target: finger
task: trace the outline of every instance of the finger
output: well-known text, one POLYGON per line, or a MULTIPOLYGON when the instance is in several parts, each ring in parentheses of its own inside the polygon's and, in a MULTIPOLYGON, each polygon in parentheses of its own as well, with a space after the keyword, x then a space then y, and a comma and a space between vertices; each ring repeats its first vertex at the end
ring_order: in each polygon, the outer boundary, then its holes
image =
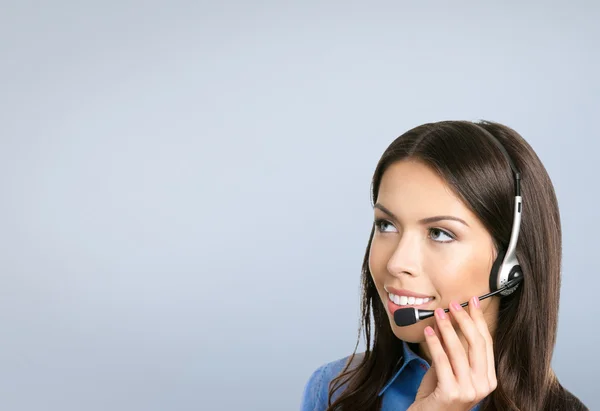
POLYGON ((472 372, 473 377, 478 380, 488 378, 488 370, 487 359, 486 342, 479 329, 472 317, 473 314, 477 314, 475 309, 467 311, 462 308, 457 302, 450 303, 450 310, 452 314, 467 342, 468 346, 468 359, 472 372))
POLYGON ((432 327, 428 326, 424 328, 425 338, 429 351, 431 357, 432 365, 435 369, 438 382, 440 386, 449 389, 457 385, 457 382, 455 377, 449 360, 438 336, 432 327))
POLYGON ((460 385, 465 386, 471 384, 471 370, 466 352, 461 342, 458 337, 449 317, 441 308, 435 310, 436 320, 445 345, 449 360, 455 375, 460 385))
POLYGON ((439 340, 443 350, 446 352, 449 352, 445 342, 439 328, 438 323, 436 320, 433 324, 433 328, 439 340))
POLYGON ((497 384, 495 365, 493 340, 490 333, 489 328, 480 305, 479 298, 474 296, 469 303, 469 312, 475 324, 486 343, 487 373, 489 383, 492 390, 496 388, 497 384))

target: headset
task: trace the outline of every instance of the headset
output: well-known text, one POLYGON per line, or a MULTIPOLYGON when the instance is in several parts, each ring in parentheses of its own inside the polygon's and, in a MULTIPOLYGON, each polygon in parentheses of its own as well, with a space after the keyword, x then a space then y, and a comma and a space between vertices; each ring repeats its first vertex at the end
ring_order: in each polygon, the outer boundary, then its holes
MULTIPOLYGON (((520 231, 522 208, 522 200, 520 183, 521 179, 520 173, 506 150, 499 140, 482 127, 478 126, 495 144, 498 147, 509 164, 513 174, 515 183, 514 215, 509 243, 506 249, 502 248, 500 249, 491 269, 489 280, 490 293, 477 297, 481 300, 499 294, 502 296, 507 296, 513 293, 518 287, 523 279, 522 269, 516 256, 516 246, 520 231)), ((434 310, 420 310, 413 307, 408 307, 399 309, 394 312, 394 320, 397 326, 408 326, 434 315, 434 310)), ((465 302, 460 305, 465 308, 469 303, 465 302)), ((450 309, 445 309, 446 314, 450 309)))

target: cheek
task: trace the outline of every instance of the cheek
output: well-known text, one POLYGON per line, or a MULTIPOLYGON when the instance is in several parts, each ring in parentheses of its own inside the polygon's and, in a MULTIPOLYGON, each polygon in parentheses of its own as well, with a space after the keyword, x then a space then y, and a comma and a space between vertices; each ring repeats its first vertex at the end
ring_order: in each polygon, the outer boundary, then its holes
POLYGON ((427 267, 424 269, 431 274, 430 277, 434 286, 444 301, 451 299, 459 299, 469 298, 473 295, 480 295, 486 293, 489 287, 489 277, 491 266, 489 252, 486 250, 485 252, 478 247, 457 247, 450 253, 445 253, 439 256, 435 259, 427 259, 427 267))
POLYGON ((380 280, 384 277, 387 271, 387 266, 390 256, 389 252, 384 245, 374 239, 373 239, 370 250, 369 257, 369 269, 374 280, 378 285, 380 280))

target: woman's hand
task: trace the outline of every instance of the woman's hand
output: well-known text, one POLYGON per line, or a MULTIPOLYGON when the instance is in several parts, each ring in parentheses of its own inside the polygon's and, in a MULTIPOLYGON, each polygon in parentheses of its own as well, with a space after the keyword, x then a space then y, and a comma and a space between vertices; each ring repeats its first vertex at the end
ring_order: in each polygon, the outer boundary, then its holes
POLYGON ((477 297, 473 297, 468 304, 469 311, 464 310, 457 302, 450 303, 450 314, 458 324, 468 344, 467 351, 463 346, 451 322, 449 315, 440 308, 436 309, 435 315, 438 333, 428 326, 424 329, 426 341, 432 360, 432 365, 424 377, 419 388, 415 401, 408 410, 413 411, 433 411, 437 410, 452 411, 468 411, 495 389, 497 385, 493 351, 493 343, 477 297))

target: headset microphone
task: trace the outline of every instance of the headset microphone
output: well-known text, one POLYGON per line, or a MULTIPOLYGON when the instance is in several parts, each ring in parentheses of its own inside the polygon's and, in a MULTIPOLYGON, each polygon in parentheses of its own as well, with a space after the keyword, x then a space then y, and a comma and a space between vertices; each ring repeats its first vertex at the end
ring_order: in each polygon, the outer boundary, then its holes
MULTIPOLYGON (((489 280, 489 284, 491 292, 479 297, 479 301, 497 294, 504 296, 510 295, 516 290, 523 279, 522 271, 516 256, 516 246, 519 235, 521 221, 522 201, 520 186, 520 174, 507 152, 500 142, 490 133, 482 127, 484 134, 491 138, 496 144, 501 151, 508 162, 514 175, 515 183, 515 196, 513 222, 509 243, 506 249, 501 249, 492 267, 489 280)), ((434 310, 420 310, 413 307, 408 307, 399 309, 394 312, 394 320, 397 326, 408 326, 434 315, 434 310)), ((460 305, 465 308, 469 303, 466 302, 460 305)), ((444 312, 449 312, 449 309, 445 309, 444 312)))
MULTIPOLYGON (((403 308, 399 309, 394 312, 394 320, 397 326, 408 326, 414 324, 419 321, 434 316, 434 310, 422 310, 411 307, 409 308, 403 308)), ((502 288, 479 297, 479 300, 482 300, 512 288, 516 289, 516 286, 521 282, 522 278, 519 274, 516 274, 514 279, 508 283, 502 288)), ((465 308, 469 302, 465 302, 460 305, 465 308)), ((449 309, 443 310, 448 314, 449 309)))

